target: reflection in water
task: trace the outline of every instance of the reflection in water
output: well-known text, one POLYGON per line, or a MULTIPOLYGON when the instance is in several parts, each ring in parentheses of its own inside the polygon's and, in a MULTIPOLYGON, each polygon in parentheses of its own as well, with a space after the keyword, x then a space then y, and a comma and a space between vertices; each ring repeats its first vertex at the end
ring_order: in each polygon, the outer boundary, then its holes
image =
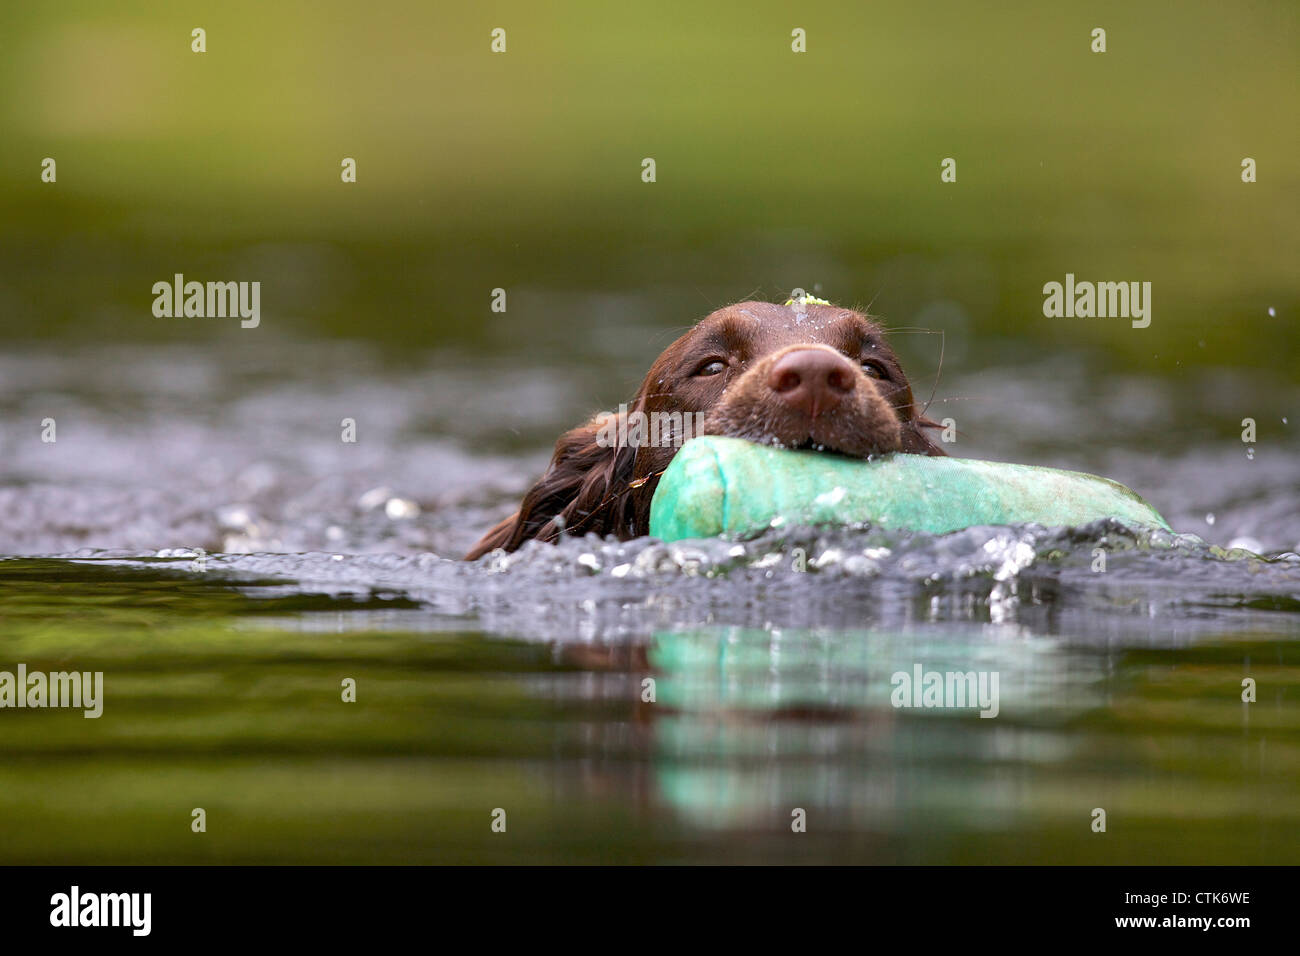
MULTIPOLYGON (((781 841, 801 814, 810 832, 844 842, 831 852, 842 860, 927 862, 1058 861, 1057 851, 1085 861, 1206 860, 1235 847, 1252 847, 1277 861, 1273 837, 1292 838, 1299 822, 1295 773, 1300 770, 1300 735, 1294 708, 1279 705, 1297 690, 1296 671, 1252 664, 1253 653, 1296 664, 1298 641, 1208 644, 1187 652, 1083 649, 1020 629, 991 625, 953 631, 931 627, 906 631, 710 628, 657 633, 647 647, 644 674, 654 675, 655 701, 634 710, 639 754, 653 766, 651 803, 713 839, 748 838, 781 860, 796 851, 781 841), (972 708, 899 709, 891 704, 892 676, 920 663, 926 671, 997 672, 1001 689, 999 716, 985 720, 972 708), (1237 697, 1245 670, 1277 683, 1274 708, 1252 710, 1237 697), (1111 843, 1086 844, 1095 807, 1103 807, 1125 830, 1111 843), (1267 709, 1268 731, 1248 724, 1267 709)), ((580 651, 585 667, 596 666, 598 653, 580 651)), ((643 688, 638 679, 621 685, 630 696, 643 688)), ((640 671, 640 662, 620 657, 619 667, 640 671)))
MULTIPOLYGON (((900 792, 907 808, 988 809, 980 793, 990 783, 976 770, 955 789, 941 781, 960 766, 975 768, 1010 760, 1043 764, 1068 759, 1069 738, 1038 729, 1034 722, 1070 720, 1100 704, 1105 661, 1093 655, 1069 655, 1056 642, 1011 629, 992 626, 955 633, 919 630, 911 632, 711 629, 656 635, 648 657, 657 674, 656 771, 663 798, 695 824, 717 827, 771 826, 798 806, 815 815, 820 825, 889 829, 900 792), (920 710, 895 707, 896 674, 912 675, 918 666, 928 673, 997 676, 998 715, 986 719, 962 697, 920 710)), ((999 812, 1015 812, 1017 807, 1003 803, 999 812)))
MULTIPOLYGON (((95 722, 53 712, 11 712, 0 724, 0 750, 7 779, 0 801, 0 858, 9 861, 214 861, 375 862, 667 861, 982 862, 1294 862, 1300 813, 1300 638, 1293 563, 1215 558, 1207 551, 1133 552, 1105 588, 1088 587, 1066 559, 996 582, 994 567, 973 574, 967 599, 933 601, 932 561, 958 541, 912 542, 930 561, 887 566, 862 580, 825 569, 784 581, 762 565, 771 542, 716 546, 732 570, 708 578, 709 547, 692 551, 691 572, 661 568, 662 546, 638 545, 659 571, 641 580, 592 574, 581 542, 541 551, 506 572, 433 559, 270 555, 212 559, 209 572, 191 571, 191 558, 0 560, 0 607, 9 659, 50 671, 69 664, 105 673, 105 715, 95 722), (893 707, 893 675, 921 671, 998 674, 998 716, 983 719, 974 708, 893 707), (216 806, 231 824, 199 848, 168 822, 179 804, 216 806), (1013 623, 994 623, 984 602, 995 587, 1014 588, 1013 623), (510 808, 511 841, 483 842, 491 808, 510 808), (1163 559, 1188 577, 1173 593, 1203 601, 1170 601, 1163 559), (1093 808, 1106 808, 1111 825, 1104 839, 1088 828, 1093 808), (357 679, 358 704, 340 703, 339 680, 357 679), (1242 676, 1258 682, 1257 702, 1241 703, 1242 676), (1195 575, 1197 564, 1213 566, 1217 591, 1195 575), (796 809, 806 814, 806 833, 791 830, 796 809)), ((1045 531, 1037 549, 1045 555, 1061 542, 1045 531)), ((883 544, 869 534, 859 547, 880 553, 883 544)))

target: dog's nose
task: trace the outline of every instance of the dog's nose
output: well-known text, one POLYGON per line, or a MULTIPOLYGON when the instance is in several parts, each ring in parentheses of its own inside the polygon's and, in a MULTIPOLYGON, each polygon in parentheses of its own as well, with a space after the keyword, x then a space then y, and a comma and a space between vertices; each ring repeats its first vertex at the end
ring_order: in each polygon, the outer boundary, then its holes
POLYGON ((853 391, 858 373, 848 359, 828 349, 808 348, 791 350, 783 355, 773 364, 767 379, 768 386, 783 403, 812 417, 835 407, 843 397, 853 391))

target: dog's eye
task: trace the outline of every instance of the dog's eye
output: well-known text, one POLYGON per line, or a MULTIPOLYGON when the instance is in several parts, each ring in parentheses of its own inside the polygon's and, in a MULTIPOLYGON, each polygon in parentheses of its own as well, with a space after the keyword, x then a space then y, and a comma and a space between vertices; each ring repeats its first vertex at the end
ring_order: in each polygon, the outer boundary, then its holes
POLYGON ((703 377, 716 375, 722 373, 727 368, 726 363, 720 360, 711 360, 699 368, 694 374, 698 377, 703 377))
POLYGON ((886 371, 882 365, 877 362, 870 360, 864 360, 861 364, 864 371, 870 378, 883 379, 887 377, 886 371))

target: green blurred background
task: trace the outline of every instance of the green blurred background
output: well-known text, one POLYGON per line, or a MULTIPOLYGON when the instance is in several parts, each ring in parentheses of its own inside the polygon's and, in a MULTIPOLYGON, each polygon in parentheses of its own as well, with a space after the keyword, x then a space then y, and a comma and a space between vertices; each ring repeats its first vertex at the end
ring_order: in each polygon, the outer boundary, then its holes
POLYGON ((263 335, 356 337, 395 347, 450 344, 557 355, 596 324, 680 327, 726 301, 807 287, 845 304, 870 302, 889 321, 1024 339, 1032 348, 1096 347, 1159 376, 1190 365, 1264 366, 1294 381, 1298 288, 1296 3, 807 3, 609 5, 600 3, 74 3, 6 6, 0 17, 0 218, 0 323, 7 341, 53 336, 87 341, 236 335, 231 324, 153 318, 150 285, 179 271, 194 279, 262 280, 263 335), (1120 321, 1044 319, 1041 286, 1069 272, 1083 279, 1152 281, 1155 321, 1144 331, 1120 321), (506 317, 489 311, 492 287, 511 293, 506 317), (58 184, 39 181, 44 156, 58 160, 58 184), (342 157, 357 159, 358 183, 340 182, 342 157), (958 183, 940 183, 942 158, 957 159, 958 183), (1090 52, 1090 30, 1106 28, 1108 52, 1090 52), (190 30, 207 29, 207 53, 190 52, 190 30), (492 28, 507 30, 507 53, 489 52, 492 28), (1258 161, 1258 183, 1240 182, 1244 156, 1258 161), (808 53, 791 53, 792 28, 806 29, 808 53), (657 183, 641 182, 642 158, 657 160, 657 183))

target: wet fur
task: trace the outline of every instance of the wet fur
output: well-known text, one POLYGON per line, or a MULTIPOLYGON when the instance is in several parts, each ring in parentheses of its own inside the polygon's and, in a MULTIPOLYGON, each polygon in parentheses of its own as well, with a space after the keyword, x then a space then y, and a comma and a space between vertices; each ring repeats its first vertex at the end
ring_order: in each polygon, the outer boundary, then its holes
MULTIPOLYGON (((910 384, 879 326, 862 313, 827 305, 782 306, 761 302, 742 302, 712 313, 665 349, 650 369, 627 412, 704 413, 704 434, 723 435, 784 447, 807 447, 859 458, 892 452, 944 456, 923 430, 940 426, 917 411, 910 384), (780 403, 769 382, 773 365, 790 352, 821 348, 849 359, 856 372, 851 391, 830 411, 808 417, 780 403), (699 375, 703 364, 724 360, 725 372, 699 375)), ((598 437, 618 425, 618 413, 604 412, 560 437, 546 472, 526 493, 517 511, 490 529, 465 557, 470 561, 498 548, 513 552, 530 538, 553 542, 562 534, 613 535, 622 541, 647 534, 651 501, 660 475, 676 453, 676 447, 604 447, 598 437)))

